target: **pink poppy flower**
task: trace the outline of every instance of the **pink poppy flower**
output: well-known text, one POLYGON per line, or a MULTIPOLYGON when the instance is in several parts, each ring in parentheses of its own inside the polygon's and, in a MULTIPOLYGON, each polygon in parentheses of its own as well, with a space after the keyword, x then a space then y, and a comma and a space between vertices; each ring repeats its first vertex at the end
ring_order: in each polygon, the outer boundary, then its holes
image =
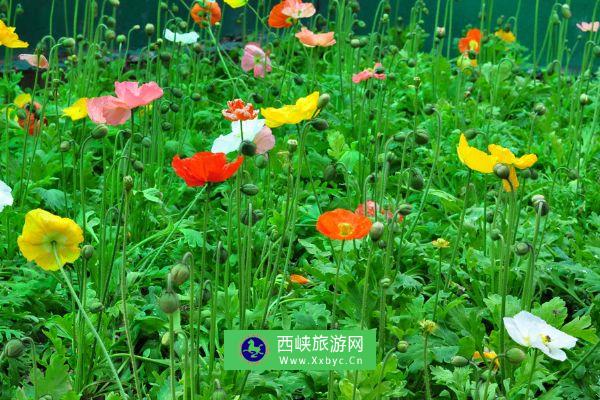
POLYGON ((300 0, 285 0, 281 13, 290 17, 294 19, 307 18, 311 17, 316 13, 316 9, 312 3, 304 3, 300 0))
POLYGON ((305 47, 318 47, 316 46, 324 47, 328 47, 332 46, 337 42, 334 38, 334 32, 331 32, 316 34, 311 31, 305 27, 302 27, 301 31, 295 35, 305 47))
POLYGON ((30 66, 35 67, 42 69, 48 69, 49 67, 49 63, 48 61, 44 55, 28 54, 21 54, 17 57, 21 60, 27 62, 30 66))
POLYGON ((262 49, 258 43, 249 43, 245 46, 241 64, 242 69, 247 72, 253 69, 254 76, 264 78, 266 72, 271 72, 272 70, 271 61, 268 54, 262 49))
POLYGON ((585 22, 577 23, 576 25, 580 31, 585 32, 596 32, 599 30, 600 26, 600 21, 597 21, 593 22, 585 22))
MULTIPOLYGON (((385 209, 381 207, 378 203, 372 200, 367 200, 364 204, 362 203, 358 205, 355 211, 355 214, 369 217, 374 218, 377 212, 382 215, 386 217, 387 221, 393 218, 394 214, 391 210, 385 209)), ((403 221, 403 217, 400 213, 398 216, 398 221, 401 222, 403 221)))
POLYGON ((257 135, 254 139, 254 143, 256 144, 256 154, 264 154, 271 150, 275 145, 275 138, 270 128, 265 125, 257 135))
POLYGON ((103 123, 114 126, 121 125, 131 118, 131 108, 123 101, 113 96, 104 96, 102 97, 88 99, 87 105, 89 118, 96 123, 103 123))
POLYGON ((123 102, 131 109, 142 106, 144 106, 163 96, 163 91, 156 82, 145 83, 140 86, 137 82, 115 82, 115 92, 119 100, 123 102))
POLYGON ((386 73, 377 73, 375 72, 377 69, 382 67, 382 63, 376 63, 374 68, 369 68, 362 71, 358 73, 353 75, 352 80, 354 83, 358 83, 374 78, 380 80, 386 80, 386 73))

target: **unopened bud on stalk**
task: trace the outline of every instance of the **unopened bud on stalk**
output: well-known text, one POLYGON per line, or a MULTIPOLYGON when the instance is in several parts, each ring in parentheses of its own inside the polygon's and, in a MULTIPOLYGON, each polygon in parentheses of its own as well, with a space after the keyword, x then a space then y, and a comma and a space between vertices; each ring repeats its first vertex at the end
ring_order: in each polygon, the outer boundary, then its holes
POLYGON ((405 204, 401 204, 398 209, 399 214, 405 216, 409 215, 412 211, 413 208, 411 204, 407 203, 403 203, 405 204))
POLYGON ((90 303, 88 307, 88 308, 91 313, 96 314, 102 311, 103 311, 104 307, 102 303, 97 299, 93 299, 90 303))
POLYGON ((76 42, 75 41, 73 38, 63 38, 61 42, 61 45, 66 48, 71 48, 75 47, 76 42))
POLYGON ((497 177, 501 179, 506 180, 509 178, 510 172, 509 168, 506 165, 499 163, 493 167, 493 171, 497 177))
POLYGON ((408 349, 409 345, 409 344, 407 341, 403 340, 401 341, 399 341, 397 345, 397 350, 401 353, 406 353, 408 349))
POLYGON ((490 210, 491 211, 487 211, 486 216, 486 222, 490 224, 493 223, 494 217, 494 212, 490 210))
POLYGON ((541 103, 537 103, 534 107, 534 109, 533 110, 536 115, 541 116, 545 115, 547 111, 546 107, 541 103))
POLYGON ((132 163, 133 170, 139 173, 142 173, 144 170, 144 165, 141 161, 137 160, 132 163))
POLYGON ((60 143, 60 151, 64 153, 70 151, 71 147, 71 142, 65 140, 60 143))
POLYGON ((423 110, 425 114, 429 116, 434 114, 435 110, 436 110, 434 105, 432 104, 426 104, 423 110))
POLYGON ((97 125, 92 131, 91 136, 95 139, 101 139, 105 137, 108 133, 108 127, 105 125, 97 125))
POLYGON ((21 356, 25 351, 25 347, 20 339, 12 339, 7 342, 4 349, 4 354, 9 358, 17 358, 21 356))
POLYGON ((537 194, 539 195, 534 195, 531 200, 533 206, 537 213, 538 212, 539 212, 541 216, 546 216, 549 212, 549 206, 544 196, 537 194))
POLYGON ((262 169, 266 168, 268 164, 268 160, 264 155, 260 154, 255 157, 255 164, 257 168, 262 169))
POLYGON ((468 129, 464 132, 465 136, 468 140, 471 140, 477 137, 477 136, 480 132, 477 129, 471 128, 469 129, 468 129))
POLYGON ((359 39, 358 39, 355 38, 350 40, 350 46, 353 48, 358 48, 362 47, 359 39))
POLYGON ((446 35, 446 31, 445 27, 437 27, 435 32, 436 38, 441 39, 443 39, 446 35))
POLYGON ((167 290, 162 295, 159 300, 159 306, 163 312, 167 314, 171 314, 175 312, 179 309, 179 299, 178 295, 171 290, 167 290))
POLYGON ((155 32, 155 27, 153 24, 149 23, 147 23, 144 29, 147 36, 153 36, 155 32))
POLYGON ((227 395, 223 388, 221 386, 220 382, 217 378, 215 381, 215 389, 212 395, 211 396, 211 400, 225 400, 227 399, 227 395))
POLYGON ((125 190, 125 191, 129 192, 133 187, 134 183, 133 178, 129 175, 127 175, 123 177, 123 186, 125 190))
POLYGON ((318 99, 317 108, 321 110, 325 108, 329 103, 331 98, 329 94, 327 93, 322 93, 318 99))
POLYGON ((516 254, 520 256, 523 256, 528 254, 531 249, 531 247, 528 243, 522 242, 516 244, 514 249, 516 254))
POLYGON ((595 57, 600 58, 600 45, 595 45, 593 49, 593 53, 595 57))
POLYGON ((454 356, 451 360, 451 364, 456 367, 463 367, 469 364, 469 360, 464 357, 460 356, 454 356))
POLYGON ((410 177, 410 181, 409 184, 411 188, 415 190, 419 190, 423 189, 424 185, 424 179, 422 175, 417 171, 413 170, 410 177))
POLYGON ((311 121, 311 125, 315 130, 320 131, 324 131, 328 129, 329 128, 329 124, 328 123, 325 119, 321 118, 316 118, 311 121))
POLYGON ((118 0, 110 0, 109 3, 114 7, 119 7, 120 3, 120 1, 118 0))
POLYGON ((422 129, 418 129, 415 133, 415 142, 420 145, 424 145, 428 143, 429 141, 429 136, 428 132, 422 129))
POLYGON ((126 41, 126 36, 122 34, 119 34, 116 39, 117 43, 120 44, 124 44, 126 41))
POLYGON ((248 196, 253 196, 257 194, 259 190, 257 186, 253 184, 249 183, 242 185, 240 189, 241 192, 248 196))
POLYGON ((104 35, 104 39, 108 42, 110 42, 116 38, 116 33, 112 30, 107 30, 104 35))
POLYGON ((91 259, 93 257, 94 253, 94 248, 93 246, 88 244, 88 245, 83 246, 81 253, 84 259, 87 260, 91 259))
POLYGON ((190 274, 190 270, 189 266, 181 263, 177 263, 170 271, 171 278, 171 282, 177 286, 181 285, 188 280, 190 274))
POLYGON ((385 289, 389 288, 391 285, 391 279, 386 277, 384 278, 382 278, 379 282, 380 286, 385 289))
POLYGON ((563 18, 568 19, 570 19, 572 15, 569 4, 568 6, 566 3, 561 6, 561 11, 563 18))
POLYGON ((298 144, 297 140, 293 139, 289 139, 287 142, 288 151, 292 154, 297 150, 298 144))
POLYGON ((579 174, 577 170, 575 169, 570 169, 568 172, 568 176, 569 180, 575 180, 579 179, 579 174))
POLYGON ((495 228, 491 230, 490 235, 492 241, 496 241, 501 239, 502 235, 500 230, 496 228, 495 228))
POLYGON ((376 222, 372 224, 369 235, 370 235, 371 241, 376 242, 380 240, 384 232, 385 227, 384 226, 382 222, 376 221, 376 222))
POLYGON ((510 348, 506 353, 506 357, 509 361, 512 364, 517 365, 521 363, 525 360, 526 356, 522 349, 516 348, 510 348))
POLYGON ((579 100, 581 105, 584 106, 591 104, 591 98, 586 94, 584 93, 580 95, 580 99, 579 100))

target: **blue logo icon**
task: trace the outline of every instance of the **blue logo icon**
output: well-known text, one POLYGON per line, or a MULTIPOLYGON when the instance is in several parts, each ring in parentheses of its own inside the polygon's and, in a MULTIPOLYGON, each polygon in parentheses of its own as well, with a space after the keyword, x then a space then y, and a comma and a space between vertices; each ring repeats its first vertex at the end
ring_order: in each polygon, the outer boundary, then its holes
POLYGON ((241 353, 244 358, 245 359, 250 362, 257 362, 263 359, 267 352, 267 348, 265 342, 261 339, 257 337, 248 337, 242 342, 241 347, 241 353))

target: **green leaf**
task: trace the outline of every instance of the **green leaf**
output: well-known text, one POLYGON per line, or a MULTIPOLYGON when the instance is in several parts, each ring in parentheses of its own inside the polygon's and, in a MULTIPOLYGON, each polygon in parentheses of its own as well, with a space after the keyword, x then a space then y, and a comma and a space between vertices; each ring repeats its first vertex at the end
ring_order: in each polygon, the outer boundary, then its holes
POLYGON ((585 340, 593 344, 598 343, 598 337, 596 334, 596 329, 593 327, 591 327, 592 322, 589 314, 582 317, 577 317, 565 325, 560 329, 564 332, 577 338, 585 340))
POLYGON ((531 313, 545 320, 549 324, 555 327, 560 327, 564 322, 568 314, 568 312, 565 305, 565 301, 560 298, 555 297, 539 306, 533 308, 531 313))
POLYGON ((345 139, 342 133, 338 131, 330 131, 327 136, 327 139, 330 147, 327 151, 328 155, 334 159, 339 160, 346 151, 349 150, 349 146, 346 144, 345 139))

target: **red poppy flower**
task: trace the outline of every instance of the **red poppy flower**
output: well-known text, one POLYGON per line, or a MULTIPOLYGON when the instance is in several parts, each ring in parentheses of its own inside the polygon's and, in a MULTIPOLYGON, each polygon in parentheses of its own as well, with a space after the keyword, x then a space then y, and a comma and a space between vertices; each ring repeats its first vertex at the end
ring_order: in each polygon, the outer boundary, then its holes
POLYGON ((192 187, 203 186, 207 183, 215 183, 222 182, 230 178, 238 169, 243 161, 243 157, 239 156, 235 161, 228 163, 224 153, 200 152, 189 158, 181 159, 177 154, 172 161, 172 166, 178 176, 184 180, 188 186, 192 187))
POLYGON ((283 10, 286 6, 286 1, 284 0, 278 4, 273 7, 269 15, 268 22, 269 26, 275 28, 287 28, 292 26, 291 20, 290 16, 283 13, 283 10))
POLYGON ((482 37, 482 33, 479 29, 475 28, 476 29, 470 29, 465 37, 460 39, 458 44, 459 50, 462 53, 468 52, 472 50, 479 54, 480 49, 480 45, 482 37))
MULTIPOLYGON (((41 123, 39 118, 35 112, 41 108, 41 106, 39 103, 35 102, 33 105, 34 110, 32 110, 32 104, 30 103, 25 104, 22 108, 25 112, 24 117, 20 116, 18 118, 18 123, 20 127, 27 130, 28 134, 32 136, 36 133, 40 131, 41 123)), ((47 125, 47 120, 48 119, 44 118, 43 123, 45 125, 47 125)))
POLYGON ((324 235, 335 240, 342 240, 359 239, 364 237, 369 234, 372 224, 371 220, 367 217, 363 215, 359 215, 351 211, 343 209, 337 209, 333 211, 323 213, 318 219, 316 226, 317 230, 324 235))
POLYGON ((291 274, 290 277, 290 281, 297 284, 304 285, 311 282, 310 281, 310 280, 305 277, 301 275, 295 274, 291 274))
POLYGON ((219 4, 215 1, 202 0, 199 2, 195 3, 190 12, 191 17, 198 25, 202 26, 202 22, 208 19, 211 25, 214 25, 222 20, 222 13, 219 4))
POLYGON ((258 110, 255 110, 251 103, 246 103, 240 99, 236 99, 228 102, 227 101, 228 109, 222 111, 223 116, 230 121, 241 121, 252 120, 256 118, 258 114, 258 110))

